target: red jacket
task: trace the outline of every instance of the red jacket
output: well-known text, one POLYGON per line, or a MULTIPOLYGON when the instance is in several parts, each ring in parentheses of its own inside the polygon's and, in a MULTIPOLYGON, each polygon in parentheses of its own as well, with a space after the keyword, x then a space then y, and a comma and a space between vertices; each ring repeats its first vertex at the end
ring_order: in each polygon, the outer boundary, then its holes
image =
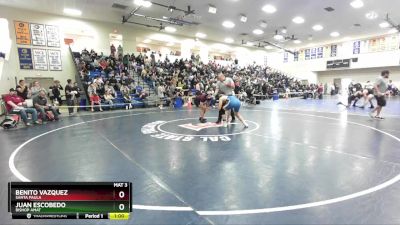
POLYGON ((4 96, 4 101, 6 106, 7 112, 9 112, 14 108, 9 104, 7 103, 10 101, 17 105, 20 103, 23 103, 25 100, 21 97, 17 95, 12 95, 8 94, 4 96))

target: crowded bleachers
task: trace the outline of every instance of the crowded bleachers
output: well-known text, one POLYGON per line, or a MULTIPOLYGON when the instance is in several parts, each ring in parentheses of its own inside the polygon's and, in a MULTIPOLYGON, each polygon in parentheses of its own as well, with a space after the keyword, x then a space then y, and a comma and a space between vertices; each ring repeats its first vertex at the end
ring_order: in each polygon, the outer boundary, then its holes
MULTIPOLYGON (((90 84, 94 84, 96 92, 101 98, 103 103, 132 103, 132 107, 150 104, 173 104, 176 99, 183 98, 186 102, 189 97, 204 92, 215 94, 215 88, 217 81, 216 77, 220 72, 234 79, 236 85, 235 92, 242 99, 251 103, 256 103, 258 99, 266 99, 271 98, 275 95, 287 96, 291 97, 296 96, 302 96, 305 91, 312 91, 319 88, 315 85, 309 85, 303 84, 298 80, 266 66, 252 65, 245 67, 239 67, 236 62, 226 66, 219 65, 215 61, 211 61, 207 64, 202 63, 199 57, 192 55, 191 60, 177 59, 173 62, 166 56, 164 60, 160 59, 156 60, 156 52, 133 54, 104 56, 103 53, 99 54, 93 50, 89 51, 85 49, 81 52, 75 52, 74 57, 82 79, 87 88, 90 84), (104 93, 110 91, 114 99, 108 100, 104 100, 104 93), (131 97, 122 97, 121 89, 131 97), (152 100, 145 102, 154 93, 156 98, 151 98, 152 100), (143 86, 149 87, 146 90, 143 86), (158 93, 161 89, 163 93, 158 93), (128 102, 130 98, 133 102, 128 102), (159 98, 163 99, 160 103, 159 98)), ((89 92, 89 99, 93 92, 89 92)))
MULTIPOLYGON (((43 87, 36 81, 31 84, 25 84, 25 80, 20 80, 19 84, 16 89, 12 88, 9 94, 2 96, 5 100, 10 99, 15 100, 15 105, 5 104, 8 113, 18 113, 27 126, 32 124, 28 120, 28 114, 32 114, 30 117, 33 123, 44 123, 48 120, 58 119, 60 112, 59 107, 66 107, 70 115, 75 115, 73 108, 80 110, 87 110, 92 112, 117 109, 130 109, 141 107, 157 106, 161 108, 165 106, 180 108, 188 104, 197 106, 195 96, 205 93, 213 97, 212 106, 217 103, 216 93, 217 77, 220 72, 232 78, 235 84, 234 94, 244 102, 252 104, 259 104, 260 100, 296 97, 321 99, 326 88, 321 84, 305 84, 300 81, 281 72, 268 67, 254 64, 244 67, 238 66, 237 62, 223 66, 211 60, 208 64, 202 63, 199 57, 192 55, 191 60, 177 59, 170 61, 167 55, 163 60, 157 58, 155 52, 124 55, 115 53, 108 56, 84 49, 82 52, 74 52, 73 57, 83 85, 83 89, 77 84, 68 79, 68 84, 63 88, 57 79, 53 85, 47 88, 43 87), (34 99, 41 93, 42 98, 48 98, 49 101, 39 101, 42 105, 34 104, 34 99), (85 94, 88 98, 80 98, 85 94)), ((398 88, 390 82, 389 87, 392 95, 398 94, 398 88)), ((331 94, 338 94, 334 90, 331 94)))

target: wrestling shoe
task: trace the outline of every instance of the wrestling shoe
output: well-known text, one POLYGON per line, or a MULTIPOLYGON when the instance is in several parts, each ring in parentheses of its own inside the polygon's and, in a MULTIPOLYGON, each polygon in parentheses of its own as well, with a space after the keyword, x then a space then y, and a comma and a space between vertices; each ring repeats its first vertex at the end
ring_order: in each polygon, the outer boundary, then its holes
POLYGON ((372 111, 367 114, 372 118, 374 118, 373 112, 372 111))
POLYGON ((207 119, 203 118, 201 118, 200 121, 202 123, 206 123, 207 121, 207 119))

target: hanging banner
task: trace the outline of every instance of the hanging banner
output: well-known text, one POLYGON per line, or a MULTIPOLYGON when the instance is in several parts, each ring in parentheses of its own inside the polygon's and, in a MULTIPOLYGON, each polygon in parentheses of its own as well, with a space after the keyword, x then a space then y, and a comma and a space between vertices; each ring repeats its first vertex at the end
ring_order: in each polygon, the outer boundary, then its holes
POLYGON ((316 48, 312 48, 311 51, 311 59, 316 59, 316 48))
POLYGON ((60 50, 48 50, 48 58, 50 71, 61 71, 62 69, 61 52, 60 50))
POLYGON ((329 58, 330 56, 330 47, 331 46, 327 45, 322 48, 324 48, 323 53, 323 58, 329 58))
POLYGON ((47 54, 46 50, 42 49, 33 49, 33 55, 34 69, 37 70, 48 70, 48 65, 47 54))
POLYGON ((370 54, 372 51, 372 53, 377 51, 377 39, 370 39, 369 42, 369 49, 368 47, 370 54))
POLYGON ((60 46, 60 39, 59 30, 57 26, 47 25, 46 26, 46 30, 47 42, 47 46, 50 47, 55 47, 59 48, 60 46))
POLYGON ((284 63, 287 63, 288 61, 288 52, 284 52, 284 63))
POLYGON ((26 22, 14 21, 14 25, 16 37, 16 44, 25 45, 30 45, 31 43, 31 38, 30 34, 29 23, 26 22))
POLYGON ((46 46, 45 28, 46 27, 42 24, 37 24, 31 23, 30 27, 31 29, 32 45, 39 46, 46 46))
POLYGON ((323 58, 324 47, 323 49, 323 47, 319 47, 318 49, 317 47, 317 58, 323 58))
POLYGON ((32 53, 30 48, 18 48, 18 53, 19 59, 20 69, 29 70, 33 70, 32 53))
POLYGON ((368 52, 368 40, 363 40, 365 41, 361 41, 360 54, 363 54, 368 52))
POLYGON ((361 41, 357 41, 353 42, 353 54, 360 54, 361 50, 360 52, 361 45, 361 41))
POLYGON ((300 50, 299 53, 299 61, 304 61, 305 59, 305 51, 304 50, 300 50))
POLYGON ((385 37, 381 37, 379 40, 379 50, 377 51, 385 51, 386 49, 386 39, 385 37))
POLYGON ((310 49, 306 49, 305 52, 305 60, 310 60, 310 49))
POLYGON ((329 56, 333 57, 336 57, 337 55, 337 45, 331 45, 331 55, 329 56))
POLYGON ((391 51, 400 49, 399 48, 399 35, 394 35, 390 37, 388 42, 389 42, 388 50, 391 51))

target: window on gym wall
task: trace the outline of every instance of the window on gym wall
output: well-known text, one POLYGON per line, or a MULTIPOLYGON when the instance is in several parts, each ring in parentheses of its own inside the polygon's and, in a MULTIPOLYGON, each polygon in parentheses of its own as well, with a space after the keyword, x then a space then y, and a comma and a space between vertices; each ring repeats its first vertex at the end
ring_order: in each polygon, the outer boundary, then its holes
POLYGON ((8 60, 11 47, 11 42, 9 29, 9 25, 8 20, 4 18, 0 18, 0 61, 2 64, 4 60, 8 60))
POLYGON ((73 41, 70 45, 73 51, 79 51, 79 52, 86 48, 89 52, 92 49, 96 48, 95 41, 94 33, 89 30, 85 29, 78 29, 74 27, 64 27, 64 38, 68 39, 72 39, 73 41))
POLYGON ((10 34, 9 29, 9 24, 7 19, 1 18, 0 19, 0 80, 2 80, 3 74, 3 68, 5 60, 7 60, 8 61, 10 53, 11 45, 12 42, 11 41, 9 34, 10 34))
POLYGON ((111 33, 110 32, 109 37, 110 46, 113 45, 116 47, 120 46, 123 47, 123 35, 121 34, 111 33))

